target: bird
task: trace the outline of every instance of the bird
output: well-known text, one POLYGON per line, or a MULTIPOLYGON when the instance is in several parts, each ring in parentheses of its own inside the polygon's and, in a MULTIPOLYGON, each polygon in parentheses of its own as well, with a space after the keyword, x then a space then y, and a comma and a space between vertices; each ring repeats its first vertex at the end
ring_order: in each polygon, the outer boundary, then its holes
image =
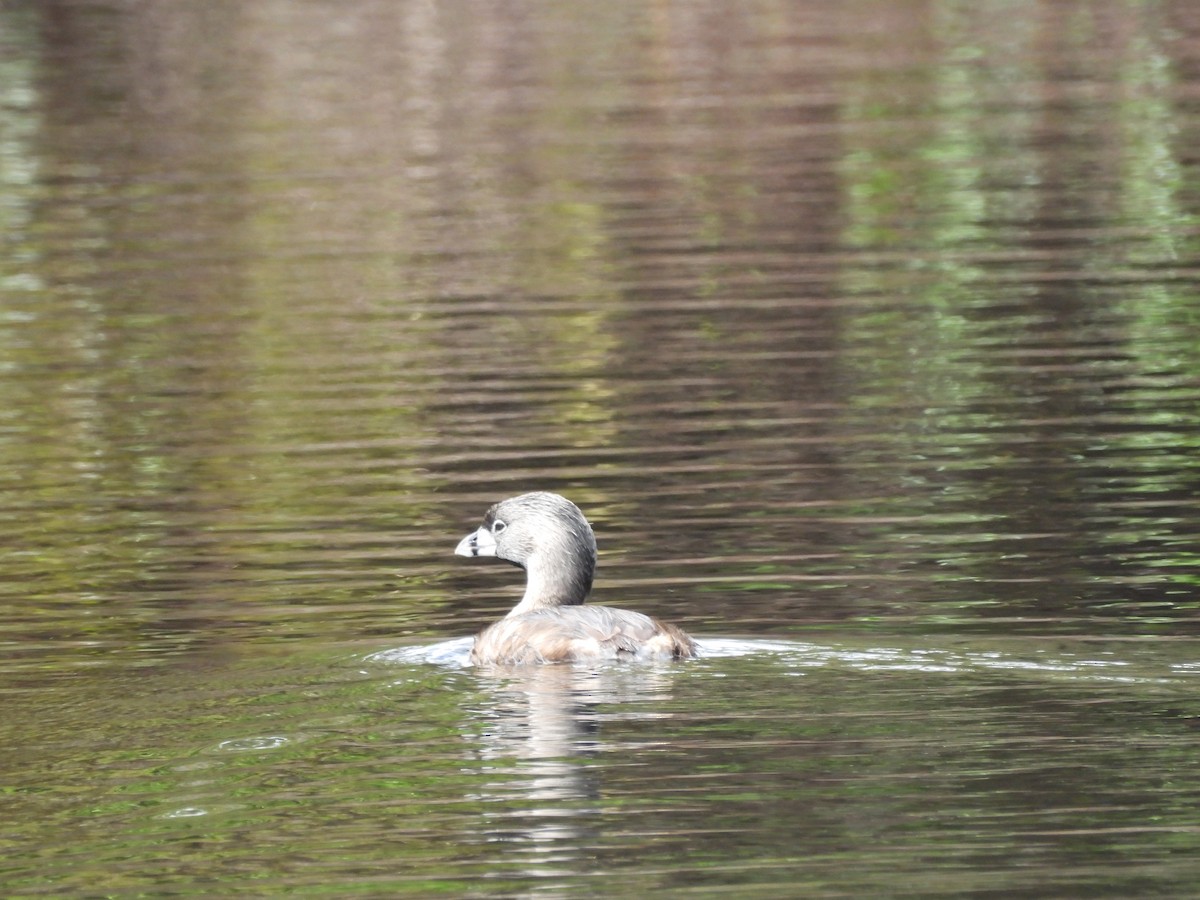
POLYGON ((477 530, 460 539, 454 554, 465 557, 496 557, 526 570, 526 590, 520 602, 503 618, 483 629, 476 637, 470 656, 472 664, 523 664, 638 659, 686 659, 697 655, 696 642, 678 627, 642 613, 604 606, 583 606, 592 586, 597 560, 597 547, 593 531, 579 507, 558 493, 536 491, 512 497, 490 506, 477 530))

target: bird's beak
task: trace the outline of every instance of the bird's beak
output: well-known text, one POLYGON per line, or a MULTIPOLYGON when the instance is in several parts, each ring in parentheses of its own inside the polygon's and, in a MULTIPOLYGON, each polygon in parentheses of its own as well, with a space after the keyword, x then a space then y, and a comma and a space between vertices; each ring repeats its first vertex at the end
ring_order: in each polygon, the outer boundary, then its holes
POLYGON ((493 534, 484 526, 480 526, 480 528, 465 537, 460 541, 455 550, 456 555, 467 557, 496 556, 496 544, 493 534))

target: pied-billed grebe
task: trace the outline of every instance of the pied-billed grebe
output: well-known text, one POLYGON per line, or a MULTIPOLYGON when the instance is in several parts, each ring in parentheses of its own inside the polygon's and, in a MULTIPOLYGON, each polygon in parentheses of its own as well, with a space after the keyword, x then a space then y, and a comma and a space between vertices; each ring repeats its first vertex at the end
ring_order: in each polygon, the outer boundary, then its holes
POLYGON ((562 496, 547 492, 533 492, 510 498, 490 507, 480 527, 460 541, 454 553, 465 557, 494 556, 526 569, 527 583, 524 597, 504 618, 483 630, 476 638, 470 657, 473 663, 529 663, 630 658, 653 659, 686 658, 696 655, 695 643, 681 629, 640 613, 607 607, 582 605, 591 589, 596 563, 596 544, 592 529, 577 506, 562 496))

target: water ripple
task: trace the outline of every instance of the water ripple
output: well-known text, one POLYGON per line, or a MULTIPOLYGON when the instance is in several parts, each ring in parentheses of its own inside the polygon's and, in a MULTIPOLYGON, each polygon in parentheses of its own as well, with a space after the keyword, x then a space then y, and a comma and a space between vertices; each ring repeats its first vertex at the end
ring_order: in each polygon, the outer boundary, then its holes
MULTIPOLYGON (((706 637, 697 639, 698 657, 702 662, 752 658, 774 659, 788 667, 799 670, 838 666, 872 672, 902 671, 936 673, 976 673, 992 671, 1084 680, 1094 682, 1167 683, 1200 676, 1200 663, 1176 663, 1168 666, 1150 667, 1113 655, 1101 656, 1082 648, 1076 652, 1049 653, 1038 649, 1025 653, 984 650, 885 646, 865 647, 771 639, 706 637)), ((450 668, 470 667, 469 654, 474 637, 463 637, 426 645, 416 645, 379 651, 364 658, 367 663, 391 665, 433 665, 450 668)), ((689 662, 679 664, 680 670, 686 672, 689 662)))

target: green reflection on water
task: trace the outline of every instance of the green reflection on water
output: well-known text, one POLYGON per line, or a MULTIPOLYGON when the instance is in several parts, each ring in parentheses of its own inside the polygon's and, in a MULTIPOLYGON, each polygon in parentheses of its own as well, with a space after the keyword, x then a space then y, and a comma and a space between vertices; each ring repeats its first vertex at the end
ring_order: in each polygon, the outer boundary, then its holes
MULTIPOLYGON (((1089 54, 1096 22, 1081 10, 1057 36, 1092 93, 1049 111, 1036 91, 1042 64, 1034 15, 991 18, 988 11, 945 4, 931 33, 943 52, 900 84, 860 80, 852 96, 850 120, 879 124, 855 131, 841 168, 848 213, 842 240, 858 252, 841 281, 847 294, 860 300, 843 311, 840 361, 848 394, 844 428, 875 428, 874 439, 848 444, 849 457, 877 466, 876 489, 895 494, 876 511, 924 514, 912 533, 884 527, 863 555, 893 570, 912 552, 933 557, 950 580, 1029 581, 1037 606, 1090 604, 1094 610, 1122 607, 1133 622, 1158 624, 1156 598, 1053 597, 1060 579, 1143 584, 1150 569, 1165 588, 1194 565, 1181 504, 1193 493, 1197 458, 1197 307, 1187 278, 1178 279, 1172 267, 1195 254, 1194 217, 1186 206, 1173 96, 1181 89, 1167 51, 1169 31, 1153 5, 1139 6, 1116 67, 1089 54), (933 526, 938 512, 963 506, 992 511, 990 528, 968 527, 962 538, 977 544, 966 556, 950 549, 959 538, 933 526), (1040 271, 1042 234, 1074 230, 1084 236, 1056 249, 1049 271, 1040 271), (1074 572, 1061 554, 1043 568, 1039 550, 1049 544, 1069 546, 1074 572), (1037 188, 1058 192, 1061 211, 1033 203, 1037 188), (1045 138, 1048 122, 1063 145, 1077 144, 1075 156, 1045 138), (922 119, 915 112, 933 102, 940 114, 922 119), (1096 190, 1095 165, 1103 168, 1105 190, 1096 190)), ((1013 609, 1032 602, 1001 586, 1013 609)), ((1195 601, 1184 594, 1176 610, 1184 614, 1195 601)), ((960 597, 955 603, 978 606, 982 598, 960 597)))
MULTIPOLYGON (((1188 725, 1197 713, 1189 681, 1171 674, 1174 661, 1190 659, 1184 646, 1026 642, 998 646, 922 641, 914 643, 771 644, 748 656, 714 656, 683 666, 575 670, 565 667, 493 673, 278 654, 241 661, 195 654, 176 671, 158 676, 156 693, 130 689, 132 673, 116 669, 70 687, 34 727, 38 751, 8 761, 9 849, 0 870, 9 890, 162 889, 202 883, 215 890, 260 878, 267 892, 327 884, 411 892, 439 884, 458 891, 539 886, 576 891, 601 882, 610 891, 810 878, 816 883, 877 890, 901 875, 932 887, 946 882, 929 862, 954 863, 963 887, 994 884, 996 848, 1021 856, 1020 869, 1001 862, 1006 879, 1068 873, 1074 884, 1112 884, 1129 860, 1163 860, 1189 831, 1195 791, 1188 725)), ((1165 885, 1193 867, 1154 870, 1165 885)))

